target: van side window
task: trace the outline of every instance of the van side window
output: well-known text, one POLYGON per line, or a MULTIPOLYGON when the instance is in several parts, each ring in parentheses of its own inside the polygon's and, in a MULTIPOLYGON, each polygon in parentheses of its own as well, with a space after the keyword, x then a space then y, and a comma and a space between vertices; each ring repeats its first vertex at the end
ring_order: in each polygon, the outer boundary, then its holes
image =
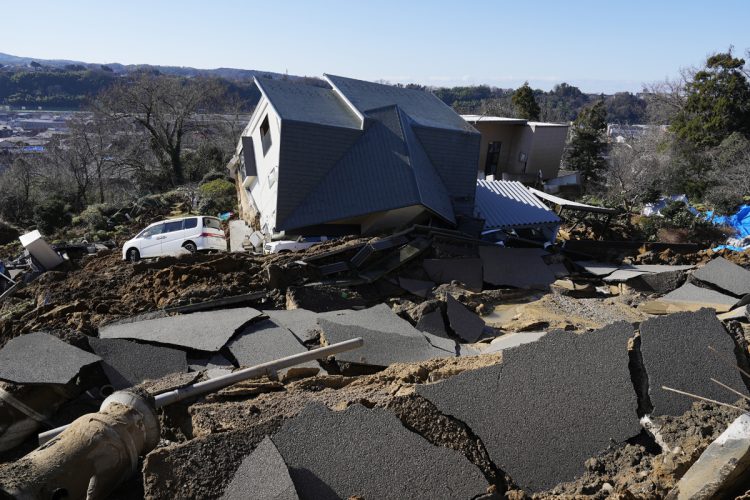
POLYGON ((159 234, 161 234, 164 228, 164 224, 160 224, 153 227, 147 229, 142 233, 141 237, 146 237, 153 236, 159 234))
POLYGON ((183 221, 172 221, 174 222, 169 222, 165 223, 164 233, 179 231, 182 229, 183 221))
POLYGON ((191 218, 189 219, 185 219, 184 222, 183 229, 192 229, 197 227, 198 218, 191 218))
POLYGON ((203 224, 204 228, 209 228, 214 229, 221 230, 221 224, 219 220, 215 218, 204 217, 203 220, 203 224))

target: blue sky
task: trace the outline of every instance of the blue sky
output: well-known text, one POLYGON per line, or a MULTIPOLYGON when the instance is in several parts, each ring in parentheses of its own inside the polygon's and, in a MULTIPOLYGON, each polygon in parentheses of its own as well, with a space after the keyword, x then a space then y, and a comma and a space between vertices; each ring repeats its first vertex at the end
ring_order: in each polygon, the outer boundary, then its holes
POLYGON ((639 91, 644 83, 675 76, 680 67, 700 64, 707 54, 733 46, 740 55, 750 46, 750 1, 743 0, 557 1, 512 2, 484 0, 422 1, 295 0, 237 1, 224 0, 140 1, 66 1, 36 0, 32 3, 4 0, 0 33, 0 52, 29 57, 70 59, 94 62, 148 63, 206 68, 227 67, 264 70, 304 75, 338 74, 362 79, 446 86, 484 83, 501 87, 516 87, 528 79, 533 87, 546 89, 564 81, 590 92, 639 91))

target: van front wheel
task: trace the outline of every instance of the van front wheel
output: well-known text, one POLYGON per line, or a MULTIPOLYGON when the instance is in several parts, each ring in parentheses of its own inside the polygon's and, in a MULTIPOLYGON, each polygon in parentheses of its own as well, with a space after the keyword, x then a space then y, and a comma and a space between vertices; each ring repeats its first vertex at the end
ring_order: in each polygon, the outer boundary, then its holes
POLYGON ((127 253, 127 257, 129 261, 134 263, 140 260, 140 254, 137 248, 130 248, 127 253))

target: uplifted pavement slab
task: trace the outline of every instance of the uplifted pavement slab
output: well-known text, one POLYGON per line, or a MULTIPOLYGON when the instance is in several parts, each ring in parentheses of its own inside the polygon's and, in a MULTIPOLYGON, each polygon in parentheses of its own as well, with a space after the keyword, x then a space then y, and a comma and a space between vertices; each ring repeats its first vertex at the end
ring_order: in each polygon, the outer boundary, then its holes
POLYGON ((455 280, 466 285, 467 288, 474 291, 481 291, 483 286, 482 260, 478 258, 454 258, 452 259, 425 259, 423 262, 423 267, 432 281, 440 284, 449 283, 455 280))
POLYGON ((20 384, 65 384, 71 381, 83 367, 101 361, 100 357, 68 344, 47 333, 41 332, 36 332, 22 335, 8 341, 0 351, 0 379, 20 384))
POLYGON ((494 246, 480 246, 479 251, 483 266, 483 281, 498 286, 509 286, 527 289, 545 289, 556 280, 555 274, 540 256, 539 249, 509 248, 494 246))
POLYGON ((466 342, 472 343, 477 341, 482 334, 485 324, 481 318, 473 312, 468 309, 461 303, 448 294, 446 299, 447 303, 447 314, 450 326, 457 335, 466 342))
POLYGON ((124 324, 109 325, 100 329, 100 338, 127 338, 163 344, 174 345, 187 348, 211 352, 218 351, 243 326, 262 313, 252 308, 237 308, 180 315, 124 324))
POLYGON ((222 496, 223 500, 298 500, 299 498, 285 462, 271 439, 267 436, 255 449, 252 453, 245 458, 222 496))
POLYGON ((549 333, 536 342, 504 350, 502 364, 465 372, 439 383, 417 386, 417 392, 432 402, 443 413, 464 422, 482 441, 494 463, 524 489, 532 491, 546 490, 561 482, 572 480, 584 472, 584 461, 608 447, 612 441, 623 442, 641 431, 637 414, 637 399, 630 378, 627 344, 634 331, 630 323, 618 322, 596 331, 580 334, 558 330, 549 333))
POLYGON ((750 271, 721 257, 717 257, 707 264, 693 273, 694 277, 704 282, 715 286, 735 296, 742 296, 750 294, 750 271))
POLYGON ((683 312, 650 319, 640 324, 641 344, 640 348, 646 373, 648 374, 649 394, 653 408, 652 415, 681 415, 691 407, 694 399, 662 389, 665 386, 721 401, 735 401, 737 396, 712 382, 713 378, 737 390, 748 393, 739 372, 728 363, 734 360, 734 342, 712 310, 703 309, 696 312, 683 312), (719 355, 710 350, 709 345, 720 351, 719 355))
POLYGON ((334 311, 320 314, 319 318, 325 319, 342 325, 361 326, 384 332, 395 333, 402 335, 413 336, 419 336, 419 332, 407 321, 399 316, 386 304, 378 304, 378 305, 365 309, 354 311, 355 310, 334 311))
MULTIPOLYGON (((270 319, 266 319, 252 324, 247 327, 227 344, 227 348, 236 359, 241 367, 248 367, 272 361, 292 355, 308 351, 291 332, 270 319)), ((315 375, 320 371, 320 365, 315 361, 311 361, 283 370, 279 374, 284 376, 315 375)))
POLYGON ((435 286, 435 282, 429 281, 398 277, 399 286, 408 292, 423 298, 427 297, 435 286))
POLYGON ((683 311, 695 311, 707 307, 713 309, 717 312, 726 312, 734 308, 738 304, 739 300, 735 297, 721 293, 711 289, 702 288, 690 283, 686 283, 679 288, 656 300, 642 303, 639 308, 645 312, 652 314, 664 314, 683 311))
POLYGON ((426 332, 439 337, 448 338, 449 339, 442 311, 438 308, 421 316, 415 326, 416 329, 422 332, 426 332))
POLYGON ((298 416, 285 422, 280 430, 271 438, 288 467, 289 472, 300 499, 326 500, 357 497, 367 499, 432 499, 443 498, 470 499, 484 493, 489 485, 479 469, 471 463, 458 451, 433 445, 417 434, 406 429, 396 416, 385 410, 377 408, 369 409, 357 404, 339 412, 333 412, 321 405, 315 404, 306 407, 298 416))
POLYGON ((633 269, 633 266, 621 266, 593 261, 575 261, 574 264, 589 274, 600 277, 608 276, 619 269, 633 269))
POLYGON ((313 340, 317 335, 317 318, 319 313, 299 308, 300 309, 280 310, 264 310, 263 313, 278 324, 283 326, 288 329, 303 342, 313 340))
POLYGON ((187 371, 186 353, 181 350, 139 343, 123 339, 101 339, 92 337, 88 339, 89 345, 103 360, 102 367, 112 386, 117 390, 136 385, 148 379, 158 379, 173 373, 183 373, 187 371))
POLYGON ((441 347, 434 347, 420 331, 414 335, 407 335, 381 330, 377 324, 370 324, 366 326, 343 324, 320 318, 318 322, 322 332, 322 337, 328 345, 359 337, 363 337, 364 345, 358 349, 336 354, 335 359, 339 361, 382 367, 386 367, 394 363, 405 363, 445 357, 455 356, 455 349, 452 354, 441 347))

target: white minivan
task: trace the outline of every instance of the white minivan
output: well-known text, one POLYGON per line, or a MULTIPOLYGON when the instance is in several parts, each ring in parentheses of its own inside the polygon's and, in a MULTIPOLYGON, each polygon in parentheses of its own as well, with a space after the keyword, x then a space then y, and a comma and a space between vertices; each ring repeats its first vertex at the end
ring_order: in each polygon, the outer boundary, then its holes
POLYGON ((227 251, 227 245, 225 237, 219 218, 203 216, 192 216, 161 221, 150 225, 133 238, 124 244, 122 252, 123 260, 137 261, 141 258, 147 258, 179 254, 183 249, 193 253, 199 251, 227 251))

